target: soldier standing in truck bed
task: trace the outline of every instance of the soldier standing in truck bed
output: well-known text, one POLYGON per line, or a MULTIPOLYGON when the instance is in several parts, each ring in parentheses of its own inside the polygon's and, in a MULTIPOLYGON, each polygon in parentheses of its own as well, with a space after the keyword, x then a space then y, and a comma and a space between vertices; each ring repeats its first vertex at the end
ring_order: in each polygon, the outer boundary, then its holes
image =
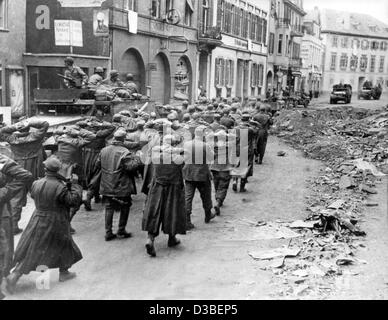
POLYGON ((74 82, 66 79, 64 81, 65 87, 70 89, 79 87, 76 82, 79 81, 82 87, 86 85, 88 80, 88 77, 82 69, 74 64, 74 59, 71 57, 66 57, 64 60, 66 69, 64 73, 64 76, 75 80, 74 82))

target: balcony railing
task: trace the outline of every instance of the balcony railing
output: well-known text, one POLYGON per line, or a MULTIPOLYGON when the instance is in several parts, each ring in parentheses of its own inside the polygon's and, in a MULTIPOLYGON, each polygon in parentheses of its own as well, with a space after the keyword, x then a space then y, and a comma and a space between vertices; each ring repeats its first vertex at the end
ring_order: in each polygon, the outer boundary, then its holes
POLYGON ((202 26, 201 31, 200 38, 205 38, 209 39, 222 40, 221 29, 220 27, 214 27, 206 26, 202 26))
POLYGON ((199 34, 199 41, 200 49, 201 51, 210 52, 223 44, 222 40, 222 36, 220 27, 218 27, 202 26, 200 30, 201 30, 199 34))

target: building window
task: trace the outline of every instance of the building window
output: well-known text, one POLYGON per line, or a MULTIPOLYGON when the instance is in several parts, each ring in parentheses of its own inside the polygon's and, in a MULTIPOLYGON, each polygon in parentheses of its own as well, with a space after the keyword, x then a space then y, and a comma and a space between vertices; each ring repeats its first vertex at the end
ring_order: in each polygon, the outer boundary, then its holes
POLYGON ((274 33, 270 33, 269 44, 269 54, 274 54, 274 41, 275 37, 274 33))
POLYGON ((356 49, 360 48, 360 40, 358 39, 353 39, 352 42, 352 48, 354 49, 358 48, 356 49))
POLYGON ((348 46, 348 38, 346 37, 342 37, 341 40, 341 47, 343 48, 347 48, 348 46))
POLYGON ((3 106, 2 99, 3 90, 2 89, 2 77, 3 73, 2 70, 2 66, 0 63, 0 106, 3 106))
POLYGON ((285 47, 286 45, 285 51, 285 55, 288 56, 289 52, 289 37, 290 36, 286 35, 285 42, 285 47))
POLYGON ((263 25, 263 19, 260 17, 258 17, 257 20, 258 20, 257 33, 257 38, 256 38, 259 43, 263 42, 262 41, 263 25))
POLYGON ((268 23, 266 19, 263 19, 263 30, 262 43, 265 44, 266 44, 267 40, 267 31, 268 23))
POLYGON ((133 11, 137 11, 137 0, 124 0, 124 9, 127 10, 133 11))
POLYGON ((379 71, 380 72, 384 72, 385 56, 380 56, 379 71))
POLYGON ((332 47, 338 47, 338 37, 337 36, 333 36, 332 41, 332 47))
POLYGON ((374 72, 375 70, 376 61, 376 57, 377 56, 373 55, 371 56, 370 71, 370 72, 374 72))
POLYGON ((386 51, 387 49, 387 43, 388 42, 385 41, 381 42, 380 47, 380 48, 382 51, 386 51))
POLYGON ((7 0, 0 0, 0 29, 7 29, 7 21, 8 15, 7 0))
POLYGON ((251 87, 256 87, 258 83, 258 77, 257 79, 258 73, 258 67, 256 63, 255 62, 252 66, 251 71, 251 87))
POLYGON ((378 50, 379 48, 379 42, 375 41, 372 41, 371 44, 371 49, 374 50, 378 50))
POLYGON ((160 11, 161 5, 161 0, 152 0, 151 9, 151 15, 156 18, 160 18, 161 16, 161 9, 160 11))
POLYGON ((369 41, 367 40, 362 40, 361 47, 363 50, 368 50, 369 48, 369 41))
POLYGON ((278 54, 282 54, 283 38, 283 34, 279 34, 278 45, 278 54))
POLYGON ((336 69, 336 65, 337 55, 336 53, 332 53, 331 55, 331 59, 330 68, 331 70, 335 70, 336 69))
POLYGON ((348 58, 347 54, 342 54, 340 60, 340 69, 342 70, 346 70, 347 68, 348 62, 348 58))
POLYGON ((362 55, 360 61, 360 69, 361 71, 365 71, 367 68, 368 60, 367 55, 362 55))
POLYGON ((264 81, 264 65, 260 64, 259 67, 258 74, 259 72, 258 79, 259 83, 258 84, 259 87, 263 87, 264 81))
POLYGON ((166 14, 173 9, 174 9, 174 0, 166 0, 166 5, 165 10, 166 8, 166 14))
POLYGON ((357 69, 358 63, 358 57, 356 55, 352 55, 351 59, 350 60, 350 68, 353 72, 354 71, 357 69))
MULTIPOLYGON (((192 1, 193 0, 186 0, 185 9, 185 25, 190 26, 192 26, 192 19, 194 8, 192 1)), ((204 26, 207 26, 208 24, 207 17, 206 19, 206 23, 205 25, 205 20, 203 20, 204 26)), ((207 5, 207 0, 202 1, 207 5)), ((203 10, 205 9, 203 6, 203 10)))

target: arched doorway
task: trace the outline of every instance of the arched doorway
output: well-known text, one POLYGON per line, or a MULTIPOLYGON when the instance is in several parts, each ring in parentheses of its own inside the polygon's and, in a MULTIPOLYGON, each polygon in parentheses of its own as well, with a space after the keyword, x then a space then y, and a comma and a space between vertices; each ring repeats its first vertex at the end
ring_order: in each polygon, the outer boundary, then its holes
POLYGON ((168 61, 165 55, 160 52, 155 58, 153 63, 155 64, 155 69, 151 73, 151 96, 154 101, 164 104, 170 104, 171 88, 171 82, 170 69, 168 61))
POLYGON ((118 70, 120 73, 123 80, 125 80, 126 73, 130 73, 134 75, 134 80, 140 89, 141 93, 145 94, 145 65, 140 53, 135 49, 131 48, 126 51, 123 55, 121 60, 119 61, 118 70))
POLYGON ((269 89, 272 94, 274 88, 273 87, 273 75, 272 71, 268 71, 266 81, 266 93, 267 93, 269 89))
POLYGON ((177 60, 176 70, 174 77, 174 100, 186 100, 190 101, 192 96, 192 69, 191 64, 188 58, 183 56, 177 60))

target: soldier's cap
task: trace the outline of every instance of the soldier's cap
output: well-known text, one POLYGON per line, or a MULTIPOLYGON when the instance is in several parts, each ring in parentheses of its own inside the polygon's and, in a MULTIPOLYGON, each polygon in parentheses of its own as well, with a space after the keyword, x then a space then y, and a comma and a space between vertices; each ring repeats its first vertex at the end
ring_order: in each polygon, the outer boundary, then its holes
POLYGON ((62 165, 60 161, 57 157, 53 156, 51 156, 43 162, 45 169, 48 171, 56 173, 61 169, 62 165))
POLYGON ((175 112, 172 112, 168 114, 167 118, 170 122, 171 121, 177 120, 177 116, 175 112))
POLYGON ((119 129, 114 133, 114 137, 115 139, 124 140, 124 138, 125 138, 127 134, 126 131, 120 128, 121 129, 119 129))
POLYGON ((104 73, 104 69, 101 67, 96 67, 95 72, 96 73, 104 73))
POLYGON ((204 136, 205 132, 207 129, 207 127, 203 125, 199 125, 195 130, 194 134, 196 135, 194 136, 204 136))
POLYGON ((111 78, 113 76, 118 76, 119 74, 120 73, 116 70, 111 70, 110 73, 111 78))
POLYGON ((187 114, 184 114, 182 119, 184 120, 182 121, 189 121, 191 119, 190 115, 186 113, 187 114))
POLYGON ((196 109, 195 106, 188 106, 187 111, 191 113, 195 112, 196 109))

